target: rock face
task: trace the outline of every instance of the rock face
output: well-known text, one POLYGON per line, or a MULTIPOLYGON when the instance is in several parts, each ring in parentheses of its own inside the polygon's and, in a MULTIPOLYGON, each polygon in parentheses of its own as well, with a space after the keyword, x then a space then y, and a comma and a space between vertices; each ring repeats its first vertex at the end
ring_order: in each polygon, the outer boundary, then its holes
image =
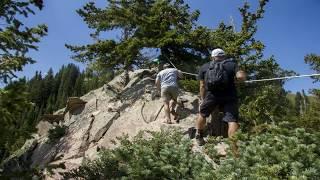
MULTIPOLYGON (((179 105, 177 111, 180 116, 180 123, 169 125, 163 123, 164 117, 164 113, 162 107, 162 103, 154 85, 154 77, 156 72, 154 70, 143 69, 133 72, 129 72, 129 82, 125 84, 121 75, 102 87, 91 92, 79 98, 75 97, 69 98, 66 108, 55 113, 55 115, 47 115, 42 118, 47 121, 41 121, 38 126, 38 135, 25 147, 23 152, 10 160, 19 158, 25 168, 27 167, 44 169, 45 179, 62 179, 58 172, 63 172, 79 166, 84 158, 96 158, 98 149, 105 148, 113 148, 116 146, 110 142, 117 137, 126 134, 130 137, 134 136, 141 130, 160 130, 161 127, 172 126, 180 127, 183 131, 188 132, 190 127, 194 127, 194 122, 197 116, 199 103, 196 95, 186 92, 181 91, 178 101, 179 105), (53 142, 48 142, 48 131, 53 128, 52 122, 66 127, 66 133, 60 138, 53 142), (48 173, 44 167, 57 167, 62 164, 66 169, 58 168, 52 169, 53 173, 48 173)), ((9 159, 5 167, 13 170, 17 167, 21 167, 21 164, 13 164, 9 159)))
POLYGON ((47 121, 52 124, 54 123, 58 123, 64 119, 64 114, 44 114, 41 119, 41 120, 46 121, 47 121))

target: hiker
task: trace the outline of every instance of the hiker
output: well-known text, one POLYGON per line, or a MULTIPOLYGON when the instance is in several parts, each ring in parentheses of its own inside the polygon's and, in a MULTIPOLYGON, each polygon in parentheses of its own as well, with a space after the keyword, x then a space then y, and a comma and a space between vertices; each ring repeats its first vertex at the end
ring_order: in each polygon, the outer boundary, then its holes
POLYGON ((177 79, 182 77, 182 72, 174 68, 171 68, 170 64, 167 63, 163 65, 164 69, 157 74, 156 81, 156 85, 158 89, 161 93, 161 97, 163 101, 166 119, 166 123, 171 124, 172 124, 170 112, 173 116, 173 120, 177 120, 178 116, 175 110, 175 109, 177 103, 178 91, 179 91, 177 79))
POLYGON ((222 49, 214 49, 211 54, 211 59, 212 61, 205 64, 201 67, 199 72, 200 88, 200 106, 199 110, 200 112, 196 124, 196 139, 199 145, 205 145, 204 136, 204 130, 206 122, 206 118, 211 114, 214 109, 218 106, 222 108, 224 113, 223 121, 228 122, 228 137, 232 137, 236 131, 239 127, 238 122, 238 113, 237 93, 235 83, 235 79, 239 82, 245 81, 246 77, 246 73, 243 71, 238 71, 238 67, 236 62, 234 60, 226 58, 225 53, 222 49))

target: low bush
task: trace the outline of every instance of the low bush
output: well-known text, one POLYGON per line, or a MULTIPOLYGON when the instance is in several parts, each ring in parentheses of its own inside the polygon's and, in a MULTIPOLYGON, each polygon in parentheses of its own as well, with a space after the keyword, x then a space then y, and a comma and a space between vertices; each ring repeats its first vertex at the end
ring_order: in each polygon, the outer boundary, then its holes
POLYGON ((64 174, 65 178, 102 179, 211 179, 320 179, 320 133, 309 133, 301 128, 292 129, 290 124, 283 123, 280 126, 270 125, 258 134, 250 134, 238 133, 236 137, 238 144, 238 151, 239 157, 236 158, 229 149, 226 157, 218 156, 215 145, 223 141, 228 143, 228 140, 219 138, 209 138, 203 150, 217 165, 212 164, 205 159, 203 154, 192 151, 192 142, 184 137, 181 133, 175 130, 163 130, 160 132, 142 132, 131 141, 126 137, 119 138, 120 144, 116 149, 103 151, 98 159, 85 161, 81 167, 64 174))
POLYGON ((180 87, 186 91, 194 93, 198 93, 199 91, 199 81, 190 79, 188 80, 181 80, 179 81, 180 87))
POLYGON ((300 179, 320 179, 320 133, 307 133, 304 129, 300 128, 290 130, 290 125, 286 123, 286 126, 272 126, 265 132, 259 135, 251 136, 244 134, 238 134, 239 148, 239 158, 232 158, 232 156, 227 156, 230 157, 220 161, 219 168, 215 170, 215 178, 220 179, 300 179))
POLYGON ((126 137, 119 138, 120 142, 120 146, 116 149, 103 151, 97 160, 87 161, 79 168, 65 174, 65 178, 103 179, 119 178, 128 179, 210 179, 212 176, 213 168, 212 164, 208 163, 200 153, 194 153, 192 150, 192 144, 190 140, 183 138, 182 134, 175 130, 171 131, 167 130, 163 130, 160 132, 142 132, 131 141, 126 137))

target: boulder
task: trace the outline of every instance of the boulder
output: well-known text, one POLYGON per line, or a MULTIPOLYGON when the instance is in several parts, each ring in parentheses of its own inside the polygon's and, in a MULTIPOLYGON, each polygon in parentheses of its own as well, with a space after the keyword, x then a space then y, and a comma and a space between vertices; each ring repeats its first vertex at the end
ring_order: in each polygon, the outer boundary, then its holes
POLYGON ((69 97, 67 101, 66 111, 68 111, 72 113, 74 112, 80 108, 82 108, 87 102, 83 100, 78 97, 69 97))
POLYGON ((53 128, 53 124, 48 122, 49 121, 40 121, 36 127, 37 129, 37 135, 38 133, 39 137, 43 137, 47 135, 49 130, 53 128))

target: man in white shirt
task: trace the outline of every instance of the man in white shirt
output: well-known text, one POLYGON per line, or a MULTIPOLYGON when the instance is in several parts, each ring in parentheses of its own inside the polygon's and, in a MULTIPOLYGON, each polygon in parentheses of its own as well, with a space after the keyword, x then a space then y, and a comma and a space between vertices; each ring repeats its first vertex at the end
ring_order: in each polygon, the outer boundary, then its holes
POLYGON ((171 122, 172 124, 170 112, 173 116, 175 121, 178 118, 175 109, 177 101, 178 93, 179 89, 177 79, 182 77, 182 72, 174 68, 170 68, 170 64, 165 63, 163 67, 164 67, 164 70, 160 71, 157 75, 156 81, 156 85, 159 91, 161 91, 161 98, 163 99, 166 118, 166 123, 171 124, 171 122))

